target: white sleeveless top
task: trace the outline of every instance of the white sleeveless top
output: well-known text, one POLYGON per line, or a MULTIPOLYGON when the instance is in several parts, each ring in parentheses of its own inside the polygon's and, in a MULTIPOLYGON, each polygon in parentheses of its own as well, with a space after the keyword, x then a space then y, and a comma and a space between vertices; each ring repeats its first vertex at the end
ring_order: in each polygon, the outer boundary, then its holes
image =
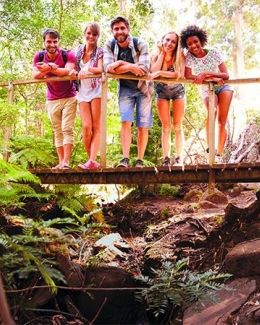
MULTIPOLYGON (((92 88, 91 83, 91 78, 87 78, 89 79, 84 79, 80 80, 80 85, 79 90, 77 96, 78 102, 89 102, 94 99, 97 98, 101 98, 101 84, 96 87, 97 88, 92 88)), ((87 71, 89 67, 90 63, 90 61, 89 61, 86 63, 84 63, 81 59, 80 63, 80 67, 81 71, 87 71)))

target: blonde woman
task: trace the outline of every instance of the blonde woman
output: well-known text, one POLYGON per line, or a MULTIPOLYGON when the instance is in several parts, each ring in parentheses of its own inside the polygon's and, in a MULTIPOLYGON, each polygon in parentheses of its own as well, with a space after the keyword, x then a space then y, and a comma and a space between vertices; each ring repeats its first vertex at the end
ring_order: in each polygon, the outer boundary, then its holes
POLYGON ((103 50, 97 46, 98 39, 100 35, 100 26, 96 23, 88 23, 84 31, 85 44, 78 47, 76 54, 76 66, 78 73, 78 79, 80 79, 78 94, 77 98, 78 98, 80 114, 82 124, 83 142, 86 153, 89 159, 85 163, 79 164, 79 167, 83 169, 96 169, 100 168, 100 164, 96 160, 100 145, 101 112, 101 78, 95 78, 94 74, 100 74, 103 69, 103 50), (93 78, 84 79, 85 75, 93 75, 93 78))
MULTIPOLYGON (((164 82, 159 82, 155 84, 155 88, 157 101, 157 110, 162 126, 162 132, 161 137, 163 157, 163 166, 168 166, 172 163, 170 162, 171 152, 171 135, 172 123, 175 133, 175 148, 176 154, 173 163, 176 164, 183 164, 183 153, 184 139, 182 123, 183 123, 185 108, 185 90, 182 84, 168 84, 164 82), (173 122, 171 118, 171 106, 173 110, 173 122)), ((156 54, 152 56, 151 63, 151 78, 153 79, 158 77, 169 78, 174 78, 178 79, 184 75, 184 57, 181 51, 180 44, 180 40, 178 34, 174 32, 169 32, 163 36, 157 46, 158 50, 156 54)))

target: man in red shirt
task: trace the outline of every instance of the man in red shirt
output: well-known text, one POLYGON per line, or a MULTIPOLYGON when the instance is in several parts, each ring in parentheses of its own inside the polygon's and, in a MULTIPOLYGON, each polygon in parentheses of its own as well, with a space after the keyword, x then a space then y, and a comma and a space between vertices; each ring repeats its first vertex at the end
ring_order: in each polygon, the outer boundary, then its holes
MULTIPOLYGON (((76 90, 72 81, 55 81, 51 82, 47 82, 47 97, 46 106, 53 130, 55 139, 55 144, 59 161, 58 165, 53 168, 64 169, 69 168, 69 161, 71 156, 73 145, 73 128, 76 115, 76 109, 77 103, 75 95, 76 95, 76 90)), ((33 78, 40 79, 55 76, 60 77, 69 75, 69 72, 74 68, 76 59, 73 53, 74 52, 62 50, 59 46, 60 36, 58 32, 52 29, 46 29, 43 34, 44 51, 36 52, 33 61, 33 78)))

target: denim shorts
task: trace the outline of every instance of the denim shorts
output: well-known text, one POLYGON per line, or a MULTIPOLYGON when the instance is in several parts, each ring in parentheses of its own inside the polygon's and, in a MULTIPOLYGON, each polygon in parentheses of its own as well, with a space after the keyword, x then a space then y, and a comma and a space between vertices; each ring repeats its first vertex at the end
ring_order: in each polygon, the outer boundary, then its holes
POLYGON ((138 89, 133 89, 126 87, 120 86, 119 91, 119 106, 121 118, 122 123, 128 121, 133 122, 135 116, 136 120, 136 126, 139 127, 147 127, 147 128, 152 126, 152 98, 146 96, 138 89), (136 106, 136 114, 133 113, 136 106))
POLYGON ((226 84, 222 85, 219 85, 221 86, 215 85, 214 88, 215 94, 218 95, 223 92, 226 91, 232 91, 232 92, 234 91, 232 87, 230 85, 226 84))
MULTIPOLYGON (((214 91, 216 95, 218 95, 223 92, 226 91, 231 91, 233 92, 234 90, 230 85, 226 84, 222 85, 214 85, 214 91)), ((205 99, 209 97, 208 85, 201 85, 200 88, 200 92, 203 99, 205 99)))
POLYGON ((157 83, 155 86, 156 94, 156 98, 159 99, 171 100, 182 99, 185 97, 185 90, 182 84, 170 85, 169 85, 162 83, 157 83))

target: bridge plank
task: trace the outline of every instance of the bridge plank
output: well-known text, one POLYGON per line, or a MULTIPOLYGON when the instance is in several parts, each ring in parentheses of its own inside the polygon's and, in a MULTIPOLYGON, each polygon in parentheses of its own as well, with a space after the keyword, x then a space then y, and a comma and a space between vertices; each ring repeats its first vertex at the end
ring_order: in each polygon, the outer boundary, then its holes
POLYGON ((137 168, 133 167, 127 168, 106 168, 98 170, 66 169, 67 170, 41 169, 32 169, 29 171, 38 176, 43 184, 130 184, 141 184, 168 183, 172 184, 189 183, 208 183, 209 179, 209 172, 214 173, 216 183, 258 182, 260 182, 260 163, 251 164, 247 163, 245 164, 216 164, 211 166, 207 165, 188 165, 183 168, 181 166, 161 167, 151 167, 137 168))

